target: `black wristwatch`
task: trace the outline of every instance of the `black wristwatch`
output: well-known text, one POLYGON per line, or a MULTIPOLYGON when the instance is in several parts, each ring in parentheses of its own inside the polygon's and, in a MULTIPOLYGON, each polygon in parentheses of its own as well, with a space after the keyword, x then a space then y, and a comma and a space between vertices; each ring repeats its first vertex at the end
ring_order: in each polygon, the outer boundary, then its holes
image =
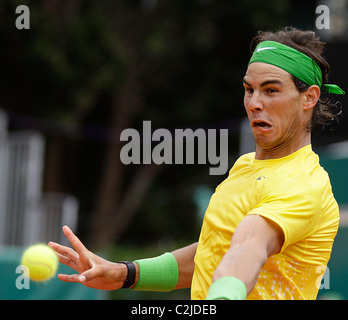
POLYGON ((127 267, 128 272, 127 275, 127 279, 126 279, 122 288, 130 288, 135 282, 136 271, 134 263, 130 261, 117 261, 117 263, 121 263, 126 265, 127 267))

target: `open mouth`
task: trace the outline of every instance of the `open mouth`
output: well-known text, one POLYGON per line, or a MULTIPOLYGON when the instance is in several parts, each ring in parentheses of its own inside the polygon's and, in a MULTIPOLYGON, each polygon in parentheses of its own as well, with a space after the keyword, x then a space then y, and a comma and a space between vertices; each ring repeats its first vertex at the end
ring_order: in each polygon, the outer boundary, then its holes
POLYGON ((270 129, 272 127, 271 124, 268 123, 264 121, 260 120, 261 121, 254 121, 252 122, 252 126, 258 127, 266 129, 270 129))

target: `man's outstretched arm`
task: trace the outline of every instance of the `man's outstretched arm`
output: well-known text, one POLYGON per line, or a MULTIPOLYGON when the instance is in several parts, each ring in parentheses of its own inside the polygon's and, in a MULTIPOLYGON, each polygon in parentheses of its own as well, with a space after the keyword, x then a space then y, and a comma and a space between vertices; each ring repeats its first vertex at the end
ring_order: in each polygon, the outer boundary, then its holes
POLYGON ((178 264, 179 272, 178 282, 175 289, 190 288, 192 280, 194 269, 195 264, 194 263, 194 259, 196 252, 198 242, 197 242, 190 245, 174 251, 172 253, 176 259, 178 264))
POLYGON ((209 290, 208 299, 212 299, 219 298, 219 291, 229 291, 233 294, 233 282, 238 289, 239 283, 245 284, 246 296, 252 291, 257 281, 261 268, 266 262, 268 258, 274 254, 279 253, 284 242, 284 236, 280 227, 271 221, 258 215, 251 215, 244 218, 238 226, 232 238, 230 247, 222 259, 213 276, 213 283, 209 290), (221 280, 219 285, 215 284, 218 280, 224 278, 225 281, 221 280), (227 287, 230 282, 230 288, 227 287))
MULTIPOLYGON (((79 274, 59 274, 58 278, 63 281, 70 282, 79 282, 88 287, 105 290, 115 290, 121 288, 127 278, 127 266, 121 263, 110 262, 96 255, 87 249, 69 227, 64 226, 63 231, 73 248, 66 247, 50 241, 49 246, 56 251, 59 261, 75 270, 79 274)), ((190 287, 194 268, 194 258, 197 246, 197 242, 186 247, 171 252, 177 261, 178 269, 178 280, 175 289, 190 287)), ((136 274, 135 283, 132 287, 136 285, 139 278, 139 265, 135 263, 136 274)))

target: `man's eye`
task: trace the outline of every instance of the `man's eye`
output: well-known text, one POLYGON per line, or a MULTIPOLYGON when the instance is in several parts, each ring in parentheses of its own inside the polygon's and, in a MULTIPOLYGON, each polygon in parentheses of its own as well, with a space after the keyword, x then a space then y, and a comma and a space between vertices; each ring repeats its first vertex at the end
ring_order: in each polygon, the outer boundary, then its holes
POLYGON ((278 90, 273 88, 270 88, 265 91, 268 93, 273 93, 278 92, 278 90))

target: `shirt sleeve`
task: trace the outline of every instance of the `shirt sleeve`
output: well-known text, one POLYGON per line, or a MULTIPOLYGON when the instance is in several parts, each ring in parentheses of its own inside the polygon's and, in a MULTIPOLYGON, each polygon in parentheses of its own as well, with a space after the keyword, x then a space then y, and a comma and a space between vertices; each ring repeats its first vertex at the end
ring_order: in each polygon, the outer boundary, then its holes
POLYGON ((321 192, 320 188, 302 181, 284 183, 273 183, 269 180, 260 197, 260 202, 255 208, 248 213, 248 215, 259 215, 268 219, 277 224, 282 230, 284 234, 284 242, 281 251, 290 245, 299 241, 309 236, 315 232, 321 211, 321 192))

